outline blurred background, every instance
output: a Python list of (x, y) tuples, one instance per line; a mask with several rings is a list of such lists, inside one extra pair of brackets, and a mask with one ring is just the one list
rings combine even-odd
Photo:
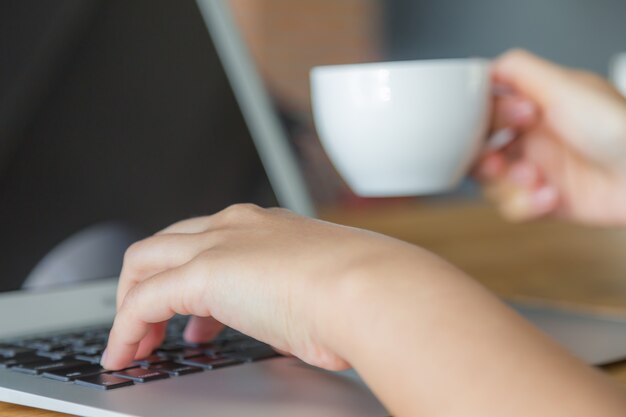
[[(73, 274), (91, 274), (88, 279), (117, 273), (123, 251), (129, 243), (182, 218), (214, 212), (233, 202), (252, 201), (265, 206), (276, 204), (257, 159), (194, 0), (58, 0), (42, 2), (33, 0), (3, 0), (0, 4), (0, 254), (0, 291), (20, 288), (26, 281), (37, 282), (46, 255), (78, 236), (78, 245), (104, 255), (87, 261)], [(449, 0), (229, 0), (235, 20), (287, 130), (318, 207), (400, 204), (406, 200), (374, 201), (355, 198), (334, 171), (321, 148), (313, 127), (310, 108), (308, 74), (311, 66), (385, 60), (478, 56), (493, 57), (512, 47), (523, 47), (564, 64), (585, 68), (608, 75), (612, 57), (626, 49), (626, 2), (619, 0), (476, 0), (461, 2)], [(469, 180), (450, 200), (480, 198)], [(66, 263), (56, 267), (59, 277), (74, 268)], [(621, 72), (610, 73), (618, 80)]]
[[(310, 184), (318, 202), (322, 204), (353, 203), (355, 199), (333, 172), (315, 138), (311, 118), (308, 75), (311, 68), (316, 65), (392, 60), (429, 59), (478, 56), (492, 58), (513, 47), (525, 48), (565, 65), (583, 68), (607, 75), (611, 61), (618, 52), (626, 49), (626, 26), (622, 23), (626, 12), (626, 3), (619, 0), (556, 0), (552, 1), (476, 0), (461, 2), (450, 0), (373, 0), (311, 1), (263, 0), (252, 2), (244, 0), (230, 0), (237, 22), (279, 108), (287, 118)], [(452, 196), (476, 196), (476, 189), (468, 182)], [(357, 205), (367, 203), (356, 198)]]

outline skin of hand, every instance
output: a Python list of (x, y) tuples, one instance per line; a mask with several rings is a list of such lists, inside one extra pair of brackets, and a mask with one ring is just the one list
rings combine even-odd
[(111, 334), (104, 365), (113, 369), (122, 368), (134, 358), (147, 356), (164, 338), (166, 322), (175, 313), (194, 316), (184, 332), (188, 341), (207, 341), (221, 330), (223, 323), (270, 344), (281, 351), (290, 353), (313, 365), (336, 370), (348, 368), (348, 363), (326, 347), (318, 333), (323, 332), (322, 312), (332, 310), (333, 294), (358, 270), (365, 268), (374, 260), (384, 255), (388, 262), (405, 257), (423, 256), (434, 259), (431, 263), (445, 265), (443, 261), (434, 262), (435, 257), (408, 244), (377, 234), (300, 217), (281, 209), (265, 209), (246, 204), (232, 206), (216, 215), (186, 220), (173, 225), (149, 238), (134, 244), (126, 252), (118, 289), (118, 312)]
[(623, 416), (626, 411), (625, 393), (605, 376), (581, 363), (545, 337), (463, 273), (432, 254), (417, 247), (376, 233), (304, 218), (281, 209), (263, 209), (249, 205), (235, 205), (215, 215), (182, 221), (132, 246), (126, 254), (118, 292), (119, 306), (102, 364), (108, 369), (121, 369), (134, 359), (148, 355), (163, 339), (166, 321), (176, 313), (193, 316), (184, 335), (192, 341), (210, 340), (224, 323), (311, 364), (334, 371), (353, 366), (394, 416), (461, 416), (466, 417), (492, 415), (521, 416)]
[(503, 55), (493, 63), (493, 76), (495, 84), (512, 92), (497, 98), (495, 104), (494, 129), (509, 127), (517, 131), (518, 137), (511, 145), (483, 157), (478, 165), (478, 177), (484, 182), (486, 195), (497, 204), (505, 216), (512, 220), (529, 220), (547, 215), (593, 225), (626, 225), (626, 99), (604, 79), (591, 73), (562, 67), (521, 50), (514, 50)]

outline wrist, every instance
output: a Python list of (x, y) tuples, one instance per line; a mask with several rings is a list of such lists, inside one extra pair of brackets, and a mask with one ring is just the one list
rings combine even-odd
[[(415, 320), (418, 315), (414, 315), (415, 305), (420, 300), (445, 300), (444, 294), (464, 282), (476, 285), (456, 268), (434, 255), (418, 247), (402, 243), (385, 250), (365, 257), (352, 268), (333, 282), (320, 303), (316, 303), (315, 322), (314, 328), (321, 345), (355, 367), (361, 357), (368, 357), (363, 347), (371, 344), (373, 339), (395, 327), (397, 323)], [(421, 307), (431, 312), (442, 306), (443, 302), (429, 302)]]

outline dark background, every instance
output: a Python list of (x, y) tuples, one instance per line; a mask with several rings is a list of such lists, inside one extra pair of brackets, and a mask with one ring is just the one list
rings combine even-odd
[(16, 289), (34, 266), (53, 246), (77, 231), (95, 223), (114, 220), (125, 223), (145, 234), (187, 217), (215, 212), (233, 202), (252, 201), (266, 205), (274, 202), (265, 177), (204, 25), (193, 1), (145, 0), (60, 0), (45, 2), (30, 0), (3, 0), (0, 4), (0, 198), (0, 290)]

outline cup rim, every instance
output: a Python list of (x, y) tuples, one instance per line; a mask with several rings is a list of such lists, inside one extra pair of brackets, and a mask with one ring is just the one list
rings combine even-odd
[(469, 63), (488, 65), (492, 62), (490, 59), (479, 57), (469, 57), (467, 58), (455, 58), (433, 59), (407, 60), (357, 63), (333, 65), (323, 65), (312, 67), (310, 71), (310, 75), (333, 72), (334, 73), (339, 72), (366, 71), (375, 71), (383, 69), (416, 68), (420, 68), (441, 65), (466, 65)]

